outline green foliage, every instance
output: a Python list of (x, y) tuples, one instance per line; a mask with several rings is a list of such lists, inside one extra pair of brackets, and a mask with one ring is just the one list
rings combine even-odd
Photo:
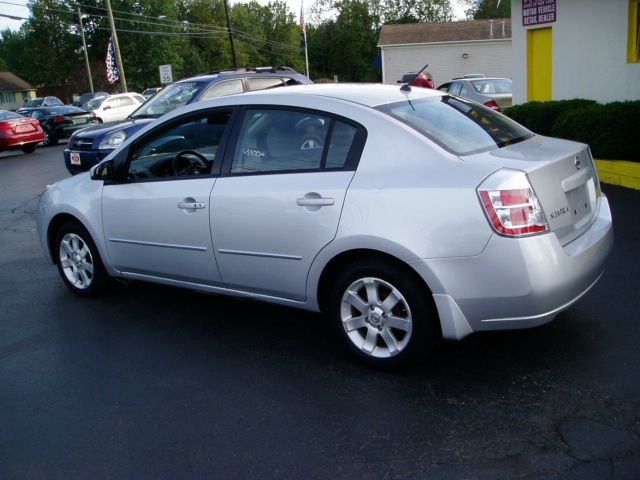
[(535, 132), (542, 135), (551, 135), (552, 128), (556, 120), (560, 114), (566, 111), (595, 104), (597, 103), (592, 100), (578, 99), (570, 100), (543, 102), (531, 102), (510, 107), (505, 112), (505, 114)]
[(481, 0), (478, 5), (473, 5), (467, 12), (468, 16), (470, 14), (474, 20), (485, 19), (511, 18), (511, 0)]
[(592, 100), (576, 99), (574, 100), (546, 102), (533, 102), (508, 108), (504, 113), (536, 133), (588, 143), (595, 158), (640, 161), (640, 145), (637, 141), (640, 136), (640, 101), (599, 104)]

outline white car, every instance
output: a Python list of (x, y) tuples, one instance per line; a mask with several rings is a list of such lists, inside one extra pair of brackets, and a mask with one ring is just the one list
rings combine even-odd
[(176, 109), (142, 128), (91, 170), (54, 184), (42, 195), (38, 214), (39, 232), (45, 254), (58, 268), (63, 281), (76, 295), (96, 296), (112, 278), (148, 281), (202, 291), (262, 300), (326, 313), (342, 332), (345, 343), (361, 358), (378, 365), (403, 365), (426, 353), (437, 338), (460, 339), (476, 331), (525, 328), (543, 324), (581, 298), (599, 280), (614, 239), (607, 197), (602, 193), (588, 145), (540, 136), (482, 105), (429, 89), (368, 85), (306, 85), (228, 96)]
[(125, 93), (121, 94), (117, 94), (104, 97), (95, 98), (86, 103), (83, 107), (86, 110), (94, 113), (98, 121), (103, 123), (121, 121), (125, 119), (141, 105), (147, 100), (141, 95), (137, 93)]

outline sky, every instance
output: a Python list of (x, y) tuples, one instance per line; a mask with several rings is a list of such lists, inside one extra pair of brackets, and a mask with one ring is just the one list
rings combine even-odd
[[(25, 6), (20, 6), (4, 3), (0, 3), (0, 14), (5, 15), (11, 15), (25, 18), (29, 17), (29, 9)], [(14, 20), (0, 16), (0, 31), (9, 28), (12, 30), (18, 30), (23, 21), (19, 20)], [(301, 4), (301, 0), (285, 0), (288, 5), (290, 10), (298, 17), (300, 12)], [(464, 9), (457, 0), (452, 0), (452, 4), (454, 8), (454, 15), (456, 19), (460, 19), (464, 18)], [(10, 3), (21, 4), (26, 4), (28, 0), (2, 0)], [(261, 4), (267, 4), (271, 0), (256, 0)], [(306, 0), (307, 7), (311, 5), (314, 0)], [(231, 4), (236, 2), (233, 0), (229, 0)]]

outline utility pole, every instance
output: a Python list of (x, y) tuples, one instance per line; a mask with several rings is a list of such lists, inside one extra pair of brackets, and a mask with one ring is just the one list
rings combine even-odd
[(93, 94), (94, 90), (92, 79), (86, 43), (80, 7), (78, 7), (78, 13), (79, 23), (82, 41), (85, 61), (87, 72), (90, 90)]
[(238, 67), (232, 32), (231, 27), (230, 18), (229, 16), (227, 0), (224, 0), (224, 4), (227, 26), (227, 31), (228, 29), (231, 51), (233, 59), (234, 67), (234, 69)]
[(124, 69), (121, 58), (118, 40), (116, 32), (114, 20), (110, 2), (110, 0), (105, 0), (107, 8), (111, 30), (112, 38), (113, 36), (114, 46), (121, 84), (123, 92), (127, 92), (127, 86), (125, 76)]

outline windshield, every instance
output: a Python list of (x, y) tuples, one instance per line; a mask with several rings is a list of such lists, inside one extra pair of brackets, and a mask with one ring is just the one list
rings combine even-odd
[(152, 97), (130, 116), (132, 118), (156, 118), (179, 107), (186, 105), (208, 83), (204, 82), (194, 82), (183, 82), (170, 85), (165, 88)]
[(508, 79), (486, 79), (484, 80), (474, 80), (470, 82), (473, 86), (476, 92), (483, 94), (512, 94), (512, 80)]
[(42, 98), (36, 98), (38, 99), (33, 99), (28, 102), (26, 106), (29, 107), (39, 106), (42, 105), (44, 99)]
[(93, 111), (99, 108), (107, 97), (99, 97), (91, 100), (84, 104), (83, 107), (84, 109), (89, 111)]
[(447, 96), (433, 98), (398, 102), (377, 107), (377, 109), (397, 119), (413, 128), (447, 150), (457, 155), (467, 155), (503, 147), (531, 138), (534, 134), (507, 117), (479, 104), (461, 99)]

